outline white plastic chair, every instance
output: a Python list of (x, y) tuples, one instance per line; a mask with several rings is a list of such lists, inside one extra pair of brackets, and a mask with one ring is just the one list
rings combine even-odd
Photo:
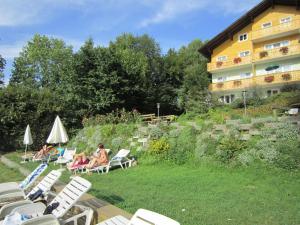
[(51, 215), (43, 215), (44, 210), (45, 212), (46, 206), (42, 203), (37, 203), (23, 204), (20, 201), (21, 206), (14, 208), (11, 212), (11, 214), (17, 212), (23, 215), (31, 216), (31, 219), (24, 221), (21, 225), (41, 225), (64, 224), (72, 222), (75, 224), (78, 224), (78, 219), (83, 217), (87, 218), (86, 219), (85, 225), (89, 225), (92, 219), (93, 213), (91, 209), (83, 206), (75, 205), (81, 208), (83, 212), (72, 217), (64, 220), (62, 217), (67, 213), (70, 208), (74, 206), (79, 199), (91, 188), (91, 183), (88, 181), (80, 177), (74, 177), (52, 201), (48, 205), (55, 203), (59, 203), (58, 207), (52, 211)]
[(54, 164), (66, 164), (70, 162), (72, 162), (73, 158), (76, 153), (76, 148), (72, 149), (70, 149), (66, 148), (62, 157), (58, 157), (58, 158), (55, 162), (54, 160)]
[(95, 171), (99, 173), (101, 172), (102, 174), (105, 170), (108, 174), (110, 168), (111, 168), (115, 166), (119, 166), (123, 169), (124, 169), (130, 166), (131, 160), (127, 158), (130, 153), (130, 150), (124, 149), (120, 149), (117, 154), (111, 159), (107, 165), (100, 166), (90, 169), (87, 170), (87, 172), (91, 172)]
[(46, 164), (41, 164), (29, 175), (19, 184), (17, 182), (13, 182), (1, 183), (0, 186), (0, 202), (8, 198), (17, 197), (23, 197), (24, 195), (24, 190), (28, 189), (44, 171), (47, 169), (48, 165)]
[(152, 211), (143, 209), (139, 209), (133, 216), (130, 220), (122, 216), (116, 216), (102, 222), (96, 225), (146, 225), (179, 225), (181, 224), (172, 219), (165, 216)]
[[(57, 182), (61, 175), (61, 172), (56, 170), (52, 170), (49, 174), (40, 181), (25, 197), (25, 193), (22, 191), (18, 196), (22, 197), (25, 199), (23, 200), (11, 202), (12, 199), (8, 200), (8, 203), (3, 206), (0, 210), (0, 218), (2, 218), (18, 206), (20, 206), (20, 203), (24, 204), (28, 204), (33, 203), (29, 200), (28, 199), (31, 194), (33, 194), (39, 190), (42, 190), (43, 195), (44, 194), (49, 191), (56, 182)], [(29, 201), (24, 201), (26, 199)], [(23, 195), (23, 196), (20, 195), (24, 194)]]

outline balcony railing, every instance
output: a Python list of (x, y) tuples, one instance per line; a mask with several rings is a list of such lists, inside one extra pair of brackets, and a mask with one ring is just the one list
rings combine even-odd
[(212, 62), (207, 64), (207, 69), (208, 71), (212, 71), (216, 70), (229, 68), (232, 67), (237, 67), (235, 66), (250, 64), (252, 61), (252, 57), (250, 56), (246, 56), (248, 57), (237, 57), (231, 60), (230, 59), (226, 61)]
[(265, 86), (263, 85), (274, 84), (286, 84), (292, 82), (296, 82), (296, 81), (300, 82), (300, 70), (295, 71), (285, 72), (284, 72), (265, 75), (263, 76), (258, 76), (251, 78), (244, 79), (231, 81), (227, 81), (222, 83), (214, 83), (210, 84), (209, 89), (209, 90), (213, 92), (222, 91), (226, 91), (238, 89), (245, 89), (253, 87), (256, 85)]
[(258, 61), (271, 59), (280, 57), (289, 56), (300, 54), (300, 44), (296, 45), (287, 46), (270, 50), (265, 50), (258, 52), (255, 53), (253, 59), (255, 60), (253, 61)]
[(252, 40), (263, 38), (268, 36), (277, 35), (281, 33), (287, 32), (295, 30), (300, 29), (300, 20), (292, 20), (292, 21), (269, 27), (270, 28), (263, 28), (252, 32)]

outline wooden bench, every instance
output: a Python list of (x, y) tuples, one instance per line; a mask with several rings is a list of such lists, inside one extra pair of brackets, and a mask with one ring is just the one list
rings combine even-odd
[(151, 121), (155, 118), (156, 118), (155, 114), (143, 114), (145, 115), (141, 115), (141, 116), (144, 122), (145, 121)]

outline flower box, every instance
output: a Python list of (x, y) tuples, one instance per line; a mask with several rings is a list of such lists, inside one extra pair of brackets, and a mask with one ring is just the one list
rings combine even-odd
[(234, 86), (238, 86), (241, 85), (242, 81), (238, 80), (234, 81), (233, 85), (234, 83)]
[(216, 66), (219, 67), (220, 67), (224, 64), (223, 63), (222, 61), (218, 61), (217, 63), (216, 61)]
[(237, 64), (241, 62), (243, 60), (239, 57), (235, 57), (237, 58), (233, 58), (235, 59), (233, 60), (235, 64)]
[(264, 57), (268, 56), (268, 52), (267, 51), (264, 51), (260, 52), (259, 56), (260, 54), (260, 58), (264, 58)]
[(217, 85), (215, 85), (219, 88), (221, 88), (225, 85), (222, 83), (217, 83)]
[(288, 73), (284, 73), (286, 74), (282, 74), (282, 79), (285, 80), (286, 80), (286, 81), (291, 79), (291, 75)]
[(274, 76), (269, 76), (264, 78), (265, 82), (270, 83), (274, 81)]
[(289, 50), (288, 47), (281, 47), (279, 51), (283, 54), (285, 54), (283, 55), (287, 54)]

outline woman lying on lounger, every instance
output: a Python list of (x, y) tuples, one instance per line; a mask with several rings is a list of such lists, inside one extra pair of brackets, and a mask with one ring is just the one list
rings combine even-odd
[(42, 159), (49, 155), (50, 152), (53, 148), (53, 146), (49, 145), (51, 146), (44, 145), (33, 157), (33, 159), (38, 160), (38, 159)]
[(105, 149), (103, 144), (100, 143), (98, 146), (97, 150), (94, 153), (89, 159), (84, 152), (79, 154), (75, 155), (73, 161), (69, 166), (69, 169), (75, 169), (80, 167), (84, 168), (88, 168), (88, 169), (96, 167), (96, 166), (105, 165), (109, 162), (108, 155)]

